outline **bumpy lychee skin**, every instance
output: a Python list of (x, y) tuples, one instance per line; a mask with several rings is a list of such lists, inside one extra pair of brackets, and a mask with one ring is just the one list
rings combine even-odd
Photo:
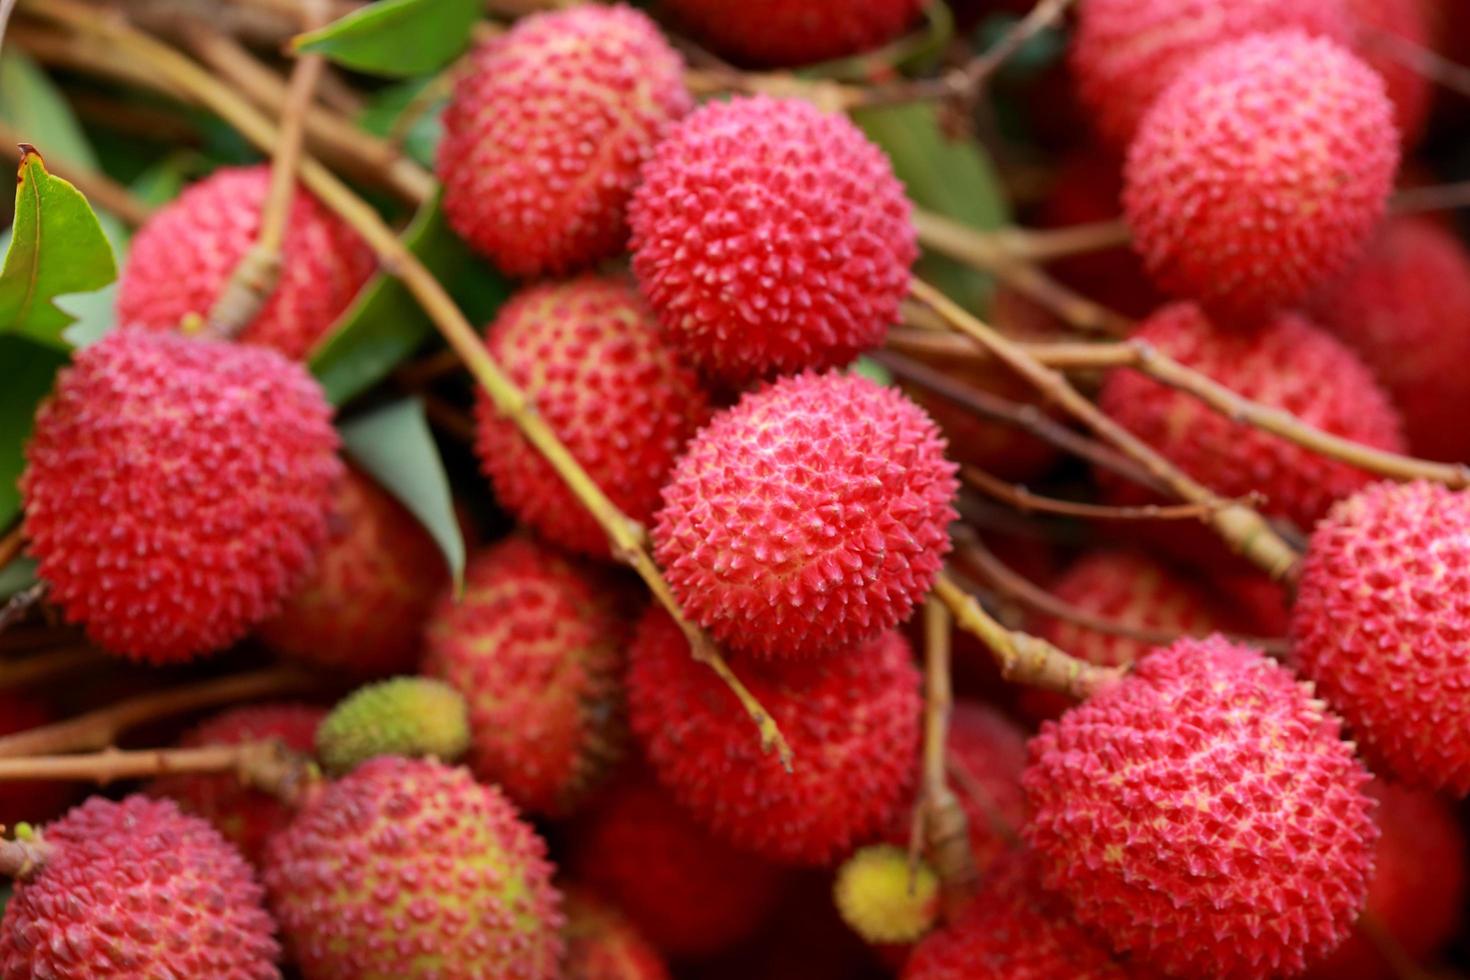
[(1103, 136), (1120, 151), (1129, 144), (1148, 110), (1165, 90), (1203, 54), (1216, 46), (1262, 32), (1292, 28), (1347, 44), (1353, 37), (1353, 25), (1343, 0), (1083, 0), (1077, 6), (1077, 29), (1070, 49), (1071, 65), (1082, 99)]
[[(1312, 426), (1380, 449), (1403, 451), (1400, 416), (1363, 363), (1346, 347), (1302, 317), (1286, 312), (1246, 331), (1220, 328), (1189, 303), (1164, 307), (1141, 326), (1133, 336), (1247, 398), (1291, 412)], [(1228, 419), (1190, 397), (1129, 370), (1118, 370), (1108, 376), (1098, 402), (1105, 412), (1192, 476), (1226, 496), (1241, 497), (1258, 492), (1264, 496), (1263, 510), (1309, 529), (1334, 502), (1366, 486), (1373, 477), (1344, 463), (1331, 461), (1277, 437)], [(1098, 475), (1111, 499), (1121, 503), (1143, 503), (1147, 492), (1104, 473)]]
[(679, 125), (650, 158), (630, 209), (634, 273), (675, 347), (707, 375), (734, 385), (778, 373), (841, 365), (882, 341), (906, 293), (918, 247), (909, 204), (886, 156), (844, 117), (825, 113), (802, 100), (755, 97), (708, 103)]
[(908, 789), (918, 745), (920, 705), (917, 674), (908, 643), (892, 630), (847, 652), (819, 660), (765, 663), (743, 658), (735, 667), (742, 680), (778, 724), (799, 762), (789, 774), (774, 753), (764, 752), (736, 698), (712, 671), (692, 658), (684, 635), (662, 609), (650, 608), (640, 625), (631, 651), (628, 690), (630, 724), (658, 778), (694, 816), (724, 840), (778, 862), (825, 866), (886, 827)]
[[(223, 169), (187, 189), (143, 226), (133, 239), (120, 278), (117, 303), (118, 321), (122, 326), (176, 331), (188, 313), (206, 317), (242, 258), (256, 244), (261, 213), (270, 178), (269, 165)], [(299, 187), (293, 197), (282, 248), (281, 276), (271, 298), (240, 335), (241, 341), (269, 346), (294, 359), (304, 359), (353, 300), (377, 266), (372, 250), (353, 230)]]
[(345, 478), (338, 483), (328, 523), (328, 540), (305, 583), (292, 593), (280, 614), (260, 625), (257, 634), (266, 645), (288, 658), (358, 676), (374, 676), (414, 670), (421, 653), (423, 624), (435, 599), (448, 582), (448, 569), (441, 552), (421, 523), (399, 502), (366, 475), (348, 467)]
[[(505, 306), (488, 332), (488, 347), (534, 402), (539, 412), (595, 482), (626, 515), (647, 525), (659, 505), (659, 490), (688, 439), (709, 419), (709, 402), (694, 373), (680, 364), (636, 290), (624, 280), (586, 276), (571, 282), (530, 287)], [(476, 451), (502, 505), (544, 537), (568, 549), (598, 557), (610, 556), (606, 533), (536, 448), (498, 410), (483, 391), (478, 399)]]
[(663, 5), (678, 21), (719, 52), (746, 63), (779, 66), (801, 65), (865, 51), (894, 39), (917, 20), (923, 5), (921, 0), (868, 0), (859, 4), (844, 0), (761, 0), (735, 5), (722, 0), (664, 0)]
[(955, 468), (944, 456), (944, 444), (928, 416), (902, 394), (858, 376), (805, 374), (779, 381), (720, 414), (691, 443), (670, 477), (653, 530), (655, 553), (683, 610), (725, 645), (771, 659), (796, 659), (855, 646), (904, 620), (933, 583), (949, 545), (947, 525), (954, 518)]
[(1378, 771), (1408, 784), (1465, 794), (1470, 791), (1470, 704), (1465, 695), (1470, 652), (1463, 639), (1470, 622), (1470, 495), (1423, 482), (1403, 485), (1379, 483), (1336, 506), (1310, 538), (1291, 622), (1293, 660), (1351, 727)]
[(475, 555), (467, 565), (463, 596), (442, 598), (428, 625), (425, 673), (445, 681), (462, 693), (468, 702), (472, 737), (470, 763), (479, 778), (499, 785), (521, 807), (539, 813), (563, 815), (581, 803), (619, 756), (624, 738), (621, 674), (631, 622), (617, 611), (622, 596), (598, 572), (576, 564), (533, 540), (516, 537)]
[(1470, 390), (1456, 366), (1470, 362), (1470, 256), (1458, 237), (1432, 219), (1404, 215), (1387, 221), (1365, 259), (1318, 297), (1312, 311), (1324, 326), (1360, 354), (1392, 396), (1403, 415), (1410, 450), (1416, 455), (1449, 461), (1470, 460), (1470, 427), (1463, 423), (1470, 414)]
[(1308, 962), (1323, 957), (1346, 937), (1365, 900), (1377, 831), (1372, 819), (1373, 802), (1362, 790), (1370, 777), (1341, 736), (1341, 722), (1292, 675), (1256, 651), (1216, 637), (1181, 640), (1144, 658), (1125, 679), (1044, 726), (1030, 748), (1032, 761), (1023, 781), (1034, 813), (1022, 834), (1038, 858), (1043, 884), (1071, 902), (1077, 919), (1109, 940), (1113, 947), (1180, 977), (1261, 978), (1300, 972)]
[(306, 574), (325, 537), (332, 486), (341, 473), (330, 409), (320, 389), (301, 367), (271, 350), (121, 329), (78, 353), (38, 412), (20, 484), (25, 506), (24, 531), (51, 597), (101, 648), (138, 660), (173, 663), (228, 646), (273, 612)]
[(428, 760), (410, 760), (388, 756), (368, 762), (343, 779), (327, 785), (268, 847), (264, 879), (292, 959), (307, 977), (328, 980), (389, 980), (393, 978), (482, 977), (498, 980), (552, 980), (562, 953), (560, 896), (553, 887), (544, 843), (496, 788), (476, 783), (467, 770)]
[(774, 866), (711, 837), (650, 780), (641, 776), (617, 783), (599, 798), (574, 836), (571, 864), (577, 878), (617, 905), (649, 941), (671, 956), (701, 956), (715, 953), (745, 939), (758, 928), (775, 901), (783, 874)]
[(566, 955), (562, 965), (561, 980), (669, 980), (668, 968), (659, 953), (638, 931), (629, 919), (617, 909), (586, 891), (579, 889), (566, 893)]
[(874, 845), (860, 849), (845, 861), (836, 874), (834, 885), (834, 900), (843, 920), (868, 943), (911, 943), (922, 937), (933, 926), (939, 915), (939, 882), (934, 870), (921, 861), (914, 868), (905, 849), (892, 845)]
[(262, 903), (263, 892), (246, 861), (204, 820), (181, 813), (173, 802), (135, 795), (118, 802), (95, 796), (44, 829), (47, 859), (39, 872), (17, 882), (0, 923), (0, 975), (9, 980), (99, 977), (217, 977), (223, 980), (270, 980), (279, 976), (274, 926)]
[(325, 769), (333, 775), (343, 775), (369, 759), (384, 755), (431, 756), (442, 761), (454, 761), (466, 751), (470, 739), (465, 699), (457, 690), (442, 681), (421, 677), (399, 677), (364, 686), (339, 702), (321, 723), (315, 737), (316, 752)]
[[(154, 780), (148, 792), (173, 799), (184, 811), (205, 818), (251, 862), (259, 865), (267, 841), (289, 823), (293, 812), (273, 795), (244, 785), (235, 773), (174, 775)], [(279, 739), (288, 750), (309, 755), (313, 750), (316, 730), (326, 711), (313, 705), (284, 703), (246, 706), (221, 713), (185, 733), (179, 744), (185, 748)]]
[(683, 83), (683, 61), (645, 15), (626, 6), (589, 6), (525, 18), (508, 33), (483, 44), (472, 54), (444, 116), (444, 137), (438, 150), (437, 169), (444, 186), (443, 205), (450, 224), (465, 240), (513, 276), (562, 274), (618, 253), (627, 239), (626, 209), (641, 166), (669, 125), (690, 111), (693, 102)]
[(1381, 79), (1371, 68), (1334, 42), (1293, 31), (1252, 37), (1215, 48), (1200, 57), (1155, 101), (1129, 148), (1123, 202), (1136, 247), (1154, 279), (1168, 292), (1197, 301), (1234, 321), (1249, 321), (1296, 302), (1360, 257), (1385, 208), (1398, 163), (1398, 136)]

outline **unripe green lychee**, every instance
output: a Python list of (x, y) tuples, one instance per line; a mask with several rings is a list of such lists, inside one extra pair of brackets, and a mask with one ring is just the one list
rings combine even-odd
[(466, 703), (457, 690), (441, 681), (419, 677), (399, 677), (364, 686), (342, 700), (321, 723), (316, 736), (317, 753), (324, 768), (334, 775), (343, 775), (369, 759), (382, 755), (432, 756), (449, 762), (464, 753), (470, 743)]
[(844, 921), (868, 943), (908, 943), (916, 941), (932, 928), (938, 915), (938, 879), (931, 867), (921, 861), (911, 868), (908, 854), (894, 845), (876, 845), (859, 849), (839, 868), (834, 887), (834, 899)]

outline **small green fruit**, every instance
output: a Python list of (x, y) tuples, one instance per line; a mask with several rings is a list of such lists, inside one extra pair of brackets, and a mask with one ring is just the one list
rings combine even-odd
[(431, 756), (450, 762), (464, 753), (470, 740), (466, 706), (461, 694), (445, 683), (421, 677), (399, 677), (364, 686), (342, 700), (322, 722), (316, 733), (316, 750), (323, 767), (334, 776), (344, 775), (368, 759), (384, 755)]

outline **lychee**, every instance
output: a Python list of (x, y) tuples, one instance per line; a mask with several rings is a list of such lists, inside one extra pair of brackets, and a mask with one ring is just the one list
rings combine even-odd
[(440, 550), (421, 523), (398, 501), (367, 476), (351, 467), (337, 485), (328, 524), (328, 540), (305, 583), (292, 593), (279, 614), (259, 626), (257, 634), (268, 647), (292, 659), (358, 676), (374, 676), (414, 670), (421, 650), (423, 624), (431, 606), (448, 581), (448, 569)]
[(673, 130), (646, 165), (630, 209), (634, 273), (676, 349), (709, 376), (734, 385), (778, 373), (842, 365), (881, 343), (907, 292), (917, 248), (910, 206), (886, 156), (844, 117), (823, 112), (804, 101), (759, 96), (706, 104)]
[(921, 705), (911, 650), (900, 634), (891, 631), (825, 659), (764, 663), (746, 658), (734, 663), (738, 675), (784, 733), (794, 756), (794, 771), (787, 773), (774, 753), (766, 753), (737, 699), (710, 668), (694, 660), (682, 631), (656, 606), (645, 615), (631, 649), (628, 688), (630, 723), (660, 781), (700, 821), (723, 839), (775, 861), (819, 866), (829, 864), (887, 826), (903, 800), (916, 767)]
[(858, 376), (806, 373), (746, 395), (693, 439), (671, 475), (652, 533), (656, 555), (683, 610), (724, 644), (768, 658), (795, 659), (839, 649), (851, 655), (861, 643), (904, 620), (931, 586), (949, 547), (947, 524), (954, 518), (955, 474), (933, 422), (903, 394)]
[(1314, 530), (1305, 559), (1291, 620), (1292, 659), (1348, 723), (1379, 771), (1412, 785), (1449, 790), (1461, 796), (1470, 790), (1470, 669), (1470, 649), (1463, 640), (1470, 625), (1470, 494), (1427, 483), (1379, 483), (1339, 504)]
[(724, 0), (663, 0), (663, 4), (678, 22), (718, 51), (746, 63), (777, 66), (802, 65), (866, 51), (898, 37), (919, 18), (923, 0), (867, 0), (861, 4), (842, 0), (759, 0), (733, 5)]
[(235, 980), (271, 980), (279, 976), (274, 926), (262, 904), (263, 892), (246, 861), (203, 819), (181, 813), (173, 802), (135, 795), (118, 802), (95, 796), (43, 829), (45, 860), (39, 870), (17, 882), (0, 923), (0, 974), (9, 979), (103, 977), (217, 977)]
[(631, 921), (617, 909), (586, 891), (578, 889), (566, 893), (566, 955), (562, 965), (561, 980), (670, 980), (668, 969), (658, 951), (641, 936)]
[[(190, 313), (206, 318), (242, 258), (255, 246), (270, 178), (269, 165), (222, 169), (190, 187), (160, 211), (133, 237), (119, 283), (116, 315), (121, 326), (175, 331)], [(267, 303), (238, 337), (242, 341), (271, 347), (293, 359), (303, 360), (350, 304), (377, 267), (374, 255), (363, 238), (299, 187), (292, 200), (283, 244), (280, 278)]]
[(326, 536), (331, 489), (341, 472), (330, 406), (304, 369), (272, 350), (135, 330), (119, 330), (77, 353), (38, 412), (20, 484), (25, 506), (24, 531), (51, 599), (99, 645), (114, 653), (157, 663), (176, 662), (230, 645), (275, 611), (303, 579)]
[[(1366, 367), (1346, 347), (1299, 315), (1283, 312), (1249, 330), (1227, 330), (1216, 325), (1192, 304), (1177, 304), (1161, 309), (1137, 330), (1134, 337), (1243, 396), (1290, 413), (1311, 426), (1376, 448), (1397, 451), (1404, 449), (1399, 416)], [(1129, 368), (1108, 375), (1098, 405), (1111, 417), (1198, 480), (1229, 499), (1261, 493), (1263, 512), (1310, 528), (1335, 501), (1365, 487), (1373, 478), (1363, 470), (1317, 455), (1289, 441), (1219, 415), (1189, 395), (1160, 384)], [(1099, 471), (1109, 498), (1120, 503), (1142, 503), (1152, 499), (1144, 489)]]
[(913, 943), (931, 929), (939, 915), (939, 882), (934, 870), (922, 861), (911, 864), (907, 851), (894, 845), (875, 845), (859, 849), (839, 867), (834, 884), (834, 900), (845, 922), (868, 943)]
[(621, 676), (631, 623), (618, 609), (621, 596), (599, 572), (582, 566), (529, 539), (516, 536), (471, 557), (461, 598), (443, 597), (428, 625), (425, 673), (445, 681), (463, 694), (468, 704), (472, 739), (470, 764), (480, 778), (498, 784), (518, 805), (534, 812), (562, 815), (581, 802), (620, 754), (624, 735)]
[(560, 897), (553, 887), (544, 843), (496, 788), (476, 783), (467, 770), (432, 761), (387, 756), (372, 760), (322, 790), (267, 848), (265, 879), (274, 912), (293, 959), (305, 976), (330, 980), (390, 980), (407, 977), (450, 976), (535, 980), (555, 979), (562, 951)]
[[(694, 374), (679, 363), (632, 284), (620, 279), (589, 277), (526, 289), (503, 308), (487, 335), (489, 349), (532, 400), (538, 411), (594, 481), (627, 516), (646, 525), (659, 504), (659, 490), (687, 440), (708, 420), (709, 403)], [(482, 391), (477, 404), (477, 453), (501, 503), (541, 535), (566, 548), (599, 557), (610, 556), (606, 533), (534, 446)]]
[[(271, 794), (246, 786), (235, 773), (215, 774), (178, 774), (161, 777), (149, 786), (151, 794), (172, 798), (184, 811), (205, 818), (251, 862), (259, 864), (267, 840), (287, 825), (293, 812)], [(281, 703), (244, 706), (231, 709), (209, 719), (184, 734), (179, 743), (182, 748), (225, 745), (277, 739), (290, 751), (309, 755), (313, 751), (317, 726), (327, 711), (313, 705)]]
[(1262, 978), (1299, 972), (1345, 939), (1365, 900), (1376, 838), (1372, 800), (1362, 791), (1370, 776), (1341, 737), (1341, 722), (1291, 674), (1252, 649), (1214, 637), (1178, 641), (1143, 658), (1126, 678), (1044, 726), (1031, 745), (1031, 763), (1023, 780), (1033, 813), (1022, 834), (1039, 859), (1042, 884), (1071, 902), (1077, 920), (1107, 939), (1114, 948), (1179, 977)]
[(470, 740), (465, 700), (456, 689), (440, 681), (421, 677), (398, 677), (364, 686), (340, 701), (322, 721), (315, 735), (315, 750), (326, 771), (334, 775), (343, 775), (371, 758), (390, 754), (409, 757), (430, 756), (443, 761), (453, 761), (466, 751)]
[(1152, 105), (1129, 148), (1123, 202), (1136, 247), (1156, 281), (1168, 292), (1198, 301), (1233, 324), (1251, 321), (1296, 302), (1360, 257), (1384, 212), (1398, 165), (1398, 136), (1381, 78), (1372, 69), (1339, 44), (1294, 30), (1223, 44), (1200, 56)]
[(590, 6), (527, 17), (504, 35), (487, 41), (471, 54), (444, 115), (444, 137), (438, 149), (437, 170), (444, 185), (443, 206), (450, 225), (467, 241), (512, 276), (562, 274), (616, 254), (627, 241), (626, 209), (642, 164), (671, 122), (689, 112), (693, 102), (683, 83), (683, 61), (644, 14), (625, 6)]

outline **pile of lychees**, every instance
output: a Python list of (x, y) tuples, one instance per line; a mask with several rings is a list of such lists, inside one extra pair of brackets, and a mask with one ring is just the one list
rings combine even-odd
[[(461, 575), (392, 482), (347, 450), (310, 363), (382, 264), (359, 226), (299, 187), (290, 203), (279, 279), (245, 328), (221, 337), (199, 327), (253, 246), (271, 193), (269, 164), (217, 168), (158, 210), (133, 236), (116, 299), (117, 327), (75, 353), (36, 414), (19, 483), (24, 543), (57, 631), (147, 670), (195, 670), (209, 656), (283, 664), (305, 678), (299, 700), (237, 704), (182, 732), (145, 784), (74, 800), (53, 783), (0, 783), (0, 866), (15, 879), (0, 927), (0, 977), (661, 979), (673, 976), (1044, 980), (1422, 976), (1463, 928), (1465, 838), (1453, 800), (1470, 792), (1470, 491), (1470, 444), (1470, 257), (1447, 217), (1395, 213), (1396, 186), (1430, 183), (1425, 140), (1456, 131), (1455, 105), (1434, 110), (1427, 65), (1443, 75), (1470, 25), (1452, 0), (1078, 0), (1072, 5), (956, 1), (937, 23), (998, 25), (1007, 46), (1046, 26), (1068, 46), (1052, 75), (989, 66), (968, 95), (924, 81), (968, 79), (986, 29), (914, 58), (912, 41), (937, 9), (918, 0), (664, 0), (649, 13), (621, 4), (558, 4), (491, 31), (446, 74), (434, 191), (449, 230), (516, 287), (483, 330), (483, 347), (525, 406), (441, 371), (427, 383), (465, 445), (452, 487), (469, 553)], [(1117, 218), (1128, 240), (1037, 269), (1023, 251), (998, 262), (987, 318), (1024, 357), (1087, 358), (1058, 293), (1141, 315), (1121, 349), (1159, 354), (1272, 413), (1263, 426), (1159, 380), (1141, 359), (1076, 380), (1107, 420), (1157, 455), (1143, 466), (1099, 447), (1080, 463), (1061, 407), (945, 327), (946, 313), (913, 287), (930, 216), (920, 161), (861, 124), (907, 100), (931, 99), (942, 139), (1028, 144), (1035, 223), (1061, 228)], [(1268, 577), (1210, 530), (1211, 507), (1159, 519), (1172, 475), (1263, 515), (1300, 560)], [(51, 712), (22, 697), (0, 702), (0, 732), (38, 728)], [(991, 95), (1035, 120), (1023, 139), (992, 118)], [(1030, 655), (1082, 682), (1040, 685)], [(225, 746), (240, 747), (238, 767), (196, 764)]]

